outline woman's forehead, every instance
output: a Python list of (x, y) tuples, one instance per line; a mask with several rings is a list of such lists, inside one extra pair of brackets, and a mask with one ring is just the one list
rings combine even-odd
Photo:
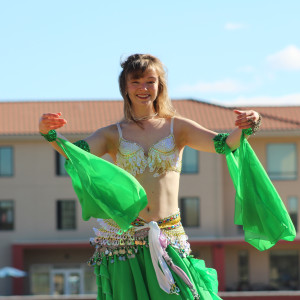
[(157, 71), (153, 68), (148, 68), (145, 70), (135, 70), (131, 72), (128, 74), (128, 78), (129, 80), (132, 79), (147, 78), (152, 77), (157, 78), (158, 76)]

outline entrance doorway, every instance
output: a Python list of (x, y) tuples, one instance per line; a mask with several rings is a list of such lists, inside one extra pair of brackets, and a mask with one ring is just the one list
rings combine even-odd
[(83, 284), (83, 270), (79, 269), (53, 269), (55, 270), (51, 270), (50, 281), (50, 294), (53, 295), (73, 295), (82, 294), (84, 289)]

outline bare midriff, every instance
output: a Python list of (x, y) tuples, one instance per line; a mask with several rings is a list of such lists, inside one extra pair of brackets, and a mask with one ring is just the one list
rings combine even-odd
[(148, 205), (140, 212), (139, 216), (148, 222), (153, 221), (157, 221), (175, 213), (178, 209), (178, 201), (179, 181), (180, 173), (172, 171), (164, 174), (159, 177), (153, 177), (153, 173), (151, 173), (147, 170), (142, 174), (138, 174), (136, 178), (144, 188), (146, 192), (148, 201)]

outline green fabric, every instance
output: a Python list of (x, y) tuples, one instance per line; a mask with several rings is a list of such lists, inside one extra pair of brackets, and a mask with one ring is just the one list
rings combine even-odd
[(261, 251), (268, 249), (276, 244), (277, 241), (281, 239), (289, 241), (293, 241), (296, 235), (296, 231), (288, 213), (280, 197), (264, 169), (250, 145), (242, 133), (239, 150), (238, 148), (233, 154), (226, 144), (226, 157), (228, 168), (236, 190), (235, 205), (235, 224), (239, 225), (243, 225), (245, 236), (245, 240), (256, 248)]
[(116, 166), (100, 158), (85, 151), (65, 140), (58, 138), (57, 143), (63, 150), (67, 156), (65, 167), (72, 180), (72, 184), (80, 202), (82, 209), (82, 216), (83, 220), (87, 220), (93, 217), (95, 218), (112, 219), (125, 231), (131, 227), (131, 223), (138, 217), (140, 211), (146, 207), (147, 203), (146, 192), (136, 179), (127, 172)]
[[(68, 157), (65, 167), (71, 178), (76, 193), (82, 207), (82, 216), (85, 221), (91, 217), (100, 218), (112, 218), (124, 230), (128, 229), (132, 221), (137, 217), (139, 212), (147, 205), (146, 193), (134, 177), (123, 170), (93, 155), (62, 139), (57, 139), (58, 144)], [(119, 260), (117, 255), (103, 259), (100, 265), (96, 264), (94, 269), (98, 288), (98, 300), (149, 300), (153, 299), (158, 300), (190, 300), (194, 299), (189, 287), (171, 270), (177, 285), (180, 289), (179, 295), (166, 293), (160, 288), (152, 262), (149, 248), (141, 245), (134, 258), (123, 261)], [(208, 300), (219, 300), (217, 293), (218, 284), (216, 271), (205, 267), (204, 261), (189, 257), (183, 258), (169, 245), (166, 250), (174, 263), (186, 272), (196, 289), (201, 299)]]
[[(177, 285), (180, 290), (180, 294), (168, 294), (161, 289), (158, 283), (151, 259), (149, 248), (145, 246), (141, 246), (135, 256), (135, 258), (120, 261), (116, 255), (107, 260), (103, 259), (100, 265), (95, 265), (95, 274), (97, 275), (98, 291), (98, 295), (97, 300), (152, 300), (193, 300), (194, 298), (188, 286), (175, 273), (171, 271)], [(222, 299), (217, 294), (218, 283), (216, 271), (210, 268), (206, 268), (203, 260), (194, 259), (193, 257), (181, 258), (172, 246), (168, 246), (167, 251), (174, 263), (186, 272), (194, 285), (199, 295), (201, 300), (218, 300)], [(110, 262), (113, 258), (113, 263)]]
[(85, 151), (90, 153), (90, 148), (88, 144), (85, 140), (79, 140), (74, 143), (73, 144), (82, 149), (85, 150)]
[(253, 129), (251, 127), (247, 129), (244, 129), (242, 130), (243, 134), (250, 135), (254, 134), (253, 133)]
[(46, 134), (40, 133), (40, 135), (44, 137), (48, 142), (52, 142), (56, 140), (57, 136), (57, 134), (55, 130), (51, 130)]
[(229, 135), (229, 133), (219, 133), (213, 138), (215, 150), (216, 150), (216, 153), (223, 154), (225, 154), (225, 150), (226, 140)]

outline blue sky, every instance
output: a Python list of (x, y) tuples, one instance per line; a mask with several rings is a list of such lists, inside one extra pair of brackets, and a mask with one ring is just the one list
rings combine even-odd
[(226, 105), (300, 105), (300, 20), (299, 16), (300, 1), (296, 0), (209, 1), (195, 0), (186, 1), (168, 0), (137, 1), (55, 0), (0, 0), (0, 101), (47, 100), (106, 100), (121, 99), (118, 88), (117, 78), (120, 71), (120, 59), (134, 53), (150, 53), (159, 57), (168, 69), (169, 92), (172, 99), (193, 98)]

